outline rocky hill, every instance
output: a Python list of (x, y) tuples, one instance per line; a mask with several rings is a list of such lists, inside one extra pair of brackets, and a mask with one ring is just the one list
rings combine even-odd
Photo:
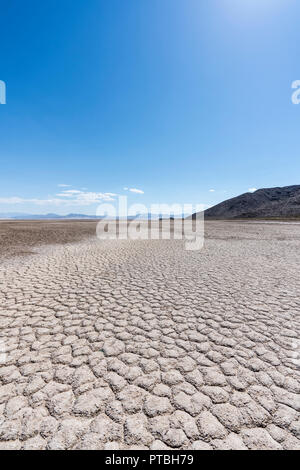
[(252, 193), (246, 193), (234, 198), (225, 201), (205, 211), (205, 219), (226, 219), (249, 218), (277, 218), (300, 217), (300, 185), (292, 186), (260, 189)]

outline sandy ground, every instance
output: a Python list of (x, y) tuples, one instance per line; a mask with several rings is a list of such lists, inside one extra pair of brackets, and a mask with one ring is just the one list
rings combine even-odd
[[(80, 234), (63, 240), (63, 245), (48, 245), (33, 255), (8, 257), (7, 249), (3, 249), (0, 273), (0, 449), (300, 449), (299, 348), (300, 300), (299, 296), (300, 226), (295, 224), (236, 222), (207, 222), (205, 248), (201, 251), (185, 251), (182, 241), (99, 241), (93, 236), (84, 239), (94, 229), (91, 222), (82, 222)], [(29, 235), (24, 244), (14, 242), (20, 251), (45, 243), (59, 242), (46, 235), (48, 221), (37, 236)], [(8, 239), (1, 223), (2, 240)], [(79, 226), (73, 221), (73, 231), (67, 233), (74, 233)], [(13, 240), (23, 240), (18, 233)], [(10, 250), (17, 255), (12, 243)]]
[(45, 221), (37, 220), (32, 221), (0, 220), (0, 261), (15, 256), (21, 256), (30, 254), (35, 252), (36, 248), (44, 244), (64, 244), (78, 241), (84, 238), (95, 234), (96, 226), (97, 222), (92, 220), (49, 220)]

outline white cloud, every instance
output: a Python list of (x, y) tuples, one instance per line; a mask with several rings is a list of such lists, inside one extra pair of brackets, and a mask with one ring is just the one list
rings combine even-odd
[(71, 187), (71, 185), (65, 184), (58, 184), (58, 187), (64, 188), (69, 187)]
[(256, 189), (258, 188), (250, 188), (249, 187), (248, 192), (253, 193), (258, 190)]
[(144, 194), (144, 191), (139, 189), (133, 188), (129, 188), (126, 187), (122, 188), (126, 191), (129, 191), (133, 193), (140, 194)]
[(44, 205), (51, 204), (58, 205), (63, 201), (60, 199), (55, 198), (51, 199), (47, 199), (27, 198), (13, 197), (10, 197), (6, 198), (0, 198), (0, 203), (7, 204), (14, 204), (12, 205), (19, 204), (24, 204), (28, 203), (36, 205)]
[(97, 203), (104, 201), (113, 201), (116, 194), (112, 193), (90, 192), (78, 190), (66, 190), (56, 195), (61, 198), (65, 198), (61, 201), (65, 201), (69, 204), (82, 205), (89, 205)]
[(135, 193), (140, 194), (144, 194), (144, 192), (145, 191), (134, 188), (130, 188), (129, 191)]
[(0, 203), (7, 204), (17, 204), (25, 202), (26, 201), (22, 198), (16, 197), (9, 197), (7, 198), (0, 198)]
[(62, 192), (56, 195), (59, 197), (75, 197), (73, 196), (81, 193), (83, 192), (79, 190), (64, 190), (66, 191), (62, 191)]
[(210, 189), (209, 192), (215, 192), (215, 189)]
[(106, 202), (113, 201), (116, 194), (112, 193), (88, 192), (77, 190), (65, 190), (58, 194), (53, 198), (50, 197), (45, 199), (30, 198), (12, 197), (0, 198), (0, 203), (5, 204), (25, 204), (27, 203), (41, 206), (44, 205), (67, 206), (87, 206), (105, 201)]

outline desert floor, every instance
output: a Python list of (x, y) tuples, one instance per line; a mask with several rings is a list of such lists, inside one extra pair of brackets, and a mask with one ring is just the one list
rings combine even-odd
[(182, 241), (98, 241), (95, 236), (96, 222), (0, 222), (0, 449), (295, 449), (300, 448), (299, 397), (300, 225), (296, 223), (207, 222), (205, 248), (200, 251), (186, 251)]

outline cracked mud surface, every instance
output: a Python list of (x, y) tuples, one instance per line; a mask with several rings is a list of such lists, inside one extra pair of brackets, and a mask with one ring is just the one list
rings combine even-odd
[(208, 222), (206, 226), (206, 242), (203, 251), (186, 252), (182, 241), (97, 241), (94, 237), (77, 243), (43, 248), (37, 255), (7, 260), (0, 265), (0, 421), (0, 449), (300, 449), (299, 350), (299, 300), (300, 226), (295, 224), (272, 224)]
[(0, 261), (9, 258), (16, 256), (22, 256), (34, 253), (37, 247), (44, 244), (64, 244), (74, 242), (95, 234), (97, 222), (94, 220), (34, 220), (0, 220)]

